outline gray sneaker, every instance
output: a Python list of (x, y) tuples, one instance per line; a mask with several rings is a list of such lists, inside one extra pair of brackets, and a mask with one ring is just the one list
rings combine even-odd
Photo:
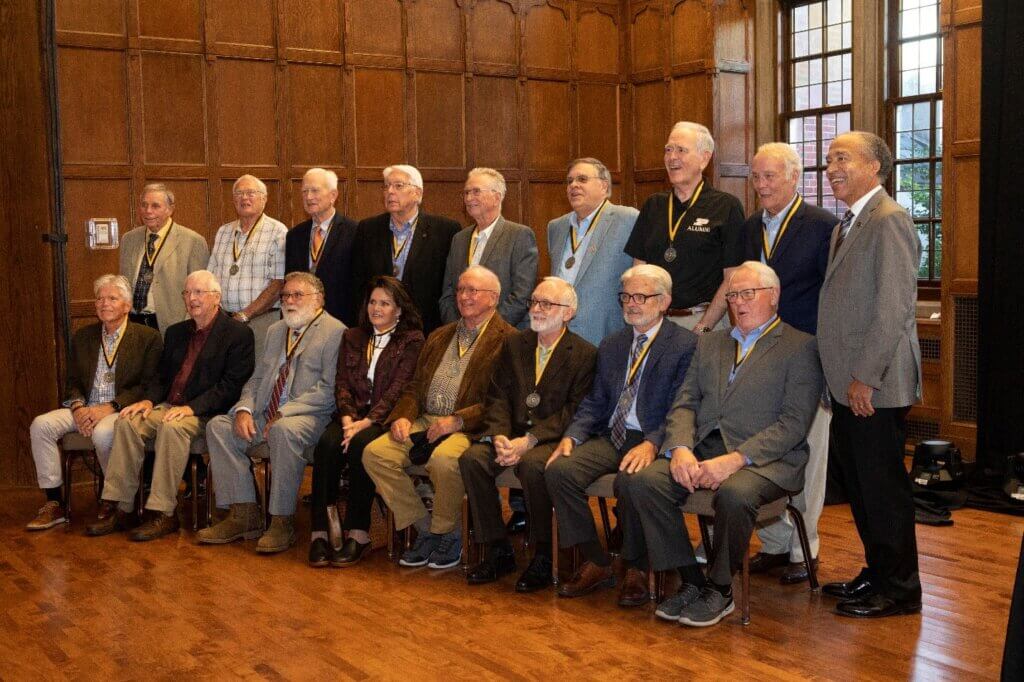
[(725, 597), (717, 590), (712, 587), (705, 587), (695, 601), (682, 609), (678, 623), (695, 627), (708, 627), (716, 624), (733, 611), (735, 607), (732, 597)]
[(461, 560), (462, 548), (461, 536), (455, 533), (447, 533), (440, 536), (440, 541), (429, 558), (428, 567), (434, 569), (444, 569), (453, 567), (459, 564)]
[(695, 602), (700, 596), (700, 589), (693, 585), (688, 583), (684, 583), (676, 594), (662, 601), (657, 607), (655, 615), (663, 619), (671, 621), (678, 621), (684, 608)]
[(427, 564), (432, 553), (441, 541), (442, 536), (428, 532), (418, 535), (412, 547), (404, 553), (398, 564), (405, 567), (419, 567)]

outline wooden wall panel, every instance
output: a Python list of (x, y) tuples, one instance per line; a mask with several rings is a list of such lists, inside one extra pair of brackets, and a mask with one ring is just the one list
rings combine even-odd
[(397, 0), (349, 0), (346, 4), (346, 16), (347, 20), (346, 33), (349, 39), (347, 46), (353, 55), (387, 55), (399, 57), (403, 54), (402, 18), (401, 3)]
[(221, 45), (272, 47), (276, 43), (275, 36), (274, 0), (216, 0), (205, 4), (208, 17), (208, 32), (206, 38), (208, 42)]
[(204, 72), (204, 65), (201, 56), (179, 54), (144, 52), (141, 57), (144, 146), (143, 157), (147, 164), (199, 165), (207, 162)]
[[(953, 62), (952, 69), (957, 95), (952, 103), (951, 111), (947, 109), (946, 128), (951, 129), (951, 140), (980, 140), (980, 118), (979, 105), (981, 98), (981, 79), (978, 75), (978, 60), (960, 58)], [(953, 34), (954, 55), (980, 55), (982, 34), (981, 25), (976, 25), (959, 29)]]
[(492, 77), (474, 77), (472, 81), (473, 139), (474, 165), (501, 168), (518, 167), (518, 149), (520, 137), (517, 83), (515, 79)]
[(66, 179), (64, 187), (64, 199), (66, 215), (65, 229), (68, 237), (67, 260), (67, 275), (69, 286), (69, 295), (72, 300), (93, 299), (92, 282), (102, 274), (118, 271), (119, 252), (115, 250), (102, 250), (92, 251), (86, 248), (86, 222), (91, 218), (117, 218), (122, 234), (135, 224), (134, 205), (128, 202), (129, 183), (127, 179), (105, 179)]
[(951, 210), (943, 224), (945, 236), (955, 230), (954, 239), (947, 241), (955, 241), (955, 249), (944, 249), (943, 280), (948, 276), (954, 281), (976, 283), (978, 276), (978, 233), (979, 227), (978, 200), (980, 189), (980, 156), (973, 155), (958, 158), (954, 157), (950, 163), (944, 166), (944, 179), (947, 184), (948, 204)]
[(477, 0), (471, 9), (468, 20), (470, 38), (472, 45), (473, 62), (508, 65), (517, 64), (518, 25), (512, 0)]
[(662, 27), (663, 16), (657, 5), (651, 4), (640, 9), (632, 19), (631, 30), (632, 57), (631, 66), (631, 72), (635, 73), (653, 69), (660, 69), (663, 65), (665, 32)]
[(419, 168), (463, 168), (466, 164), (465, 87), (465, 77), (461, 74), (452, 74), (421, 72), (415, 76), (417, 149), (415, 158)]
[(525, 50), (523, 62), (527, 68), (566, 70), (570, 67), (569, 60), (570, 50), (568, 10), (562, 2), (556, 3), (550, 0), (547, 4), (537, 5), (527, 10), (525, 22)]
[[(672, 79), (670, 87), (671, 95), (671, 106), (670, 125), (677, 121), (686, 120), (704, 124), (712, 129), (714, 122), (712, 110), (713, 104), (711, 93), (712, 77), (701, 71), (693, 74)], [(669, 130), (665, 129), (662, 136), (667, 138)], [(738, 114), (742, 116), (746, 113), (740, 110)]]
[(199, 0), (127, 0), (135, 5), (139, 23), (138, 34), (142, 36), (198, 41), (202, 40), (203, 18), (201, 13)]
[(546, 235), (547, 223), (554, 218), (566, 214), (571, 208), (568, 203), (564, 183), (539, 183), (535, 182), (530, 184), (530, 214), (525, 222), (533, 227), (536, 233), (540, 257), (538, 265), (538, 272), (542, 277), (551, 274), (550, 260), (547, 248)]
[(446, 216), (465, 226), (473, 222), (465, 212), (462, 191), (464, 187), (464, 180), (455, 181), (445, 182), (435, 181), (425, 183), (424, 196), (422, 206), (425, 212)]
[(408, 53), (410, 58), (434, 61), (445, 61), (457, 63), (464, 61), (462, 14), (456, 0), (414, 0), (406, 5), (408, 16)]
[(620, 87), (614, 84), (581, 83), (578, 88), (578, 135), (576, 156), (589, 156), (599, 159), (614, 173), (622, 169), (621, 156)]
[[(218, 227), (224, 222), (216, 186), (211, 192), (209, 182), (204, 179), (184, 179), (153, 176), (148, 181), (165, 183), (174, 193), (176, 198), (174, 217), (175, 221), (203, 235), (211, 246)], [(132, 201), (133, 211), (138, 209), (138, 197)]]
[(62, 150), (66, 164), (129, 164), (127, 67), (124, 53), (115, 51), (70, 48), (60, 53), (58, 61), (58, 86), (61, 92), (60, 105)]
[(581, 6), (577, 11), (576, 47), (576, 68), (581, 72), (617, 75), (620, 71), (620, 30), (616, 22), (616, 13), (607, 7), (591, 7)]
[(667, 90), (664, 81), (636, 85), (633, 90), (633, 133), (635, 160), (636, 170), (663, 169), (664, 147), (670, 127)]
[(357, 166), (386, 166), (398, 159), (406, 159), (404, 108), (404, 80), (402, 72), (382, 69), (355, 69), (353, 78), (355, 110), (355, 158)]
[(340, 20), (341, 14), (341, 0), (279, 0), (283, 17), (282, 28), (279, 35), (280, 44), (286, 48), (297, 48), (303, 51), (313, 51), (327, 53), (340, 53), (342, 49)]
[(124, 10), (124, 0), (56, 0), (56, 30), (61, 31), (70, 31), (94, 34), (124, 35), (125, 31)]
[(211, 94), (213, 99), (220, 161), (222, 165), (276, 167), (278, 163), (277, 154), (277, 124), (275, 112), (275, 66), (271, 62), (231, 59), (219, 59), (213, 64), (215, 87)]
[(299, 64), (287, 64), (289, 126), (288, 127), (290, 144), (287, 154), (290, 163), (293, 167), (344, 166), (343, 135), (346, 109), (343, 96), (343, 70), (332, 66)]
[(712, 35), (714, 28), (711, 15), (701, 0), (688, 0), (676, 5), (671, 16), (671, 64), (676, 65), (690, 64), (706, 59), (710, 54), (713, 43), (706, 38)]
[(572, 154), (572, 147), (569, 126), (571, 119), (568, 115), (570, 104), (569, 87), (567, 83), (533, 80), (527, 82), (528, 124), (528, 137), (526, 143), (529, 150), (528, 168), (532, 170), (561, 170)]

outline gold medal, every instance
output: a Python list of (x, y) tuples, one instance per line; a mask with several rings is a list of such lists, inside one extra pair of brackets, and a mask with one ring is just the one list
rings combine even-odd
[(666, 249), (664, 253), (664, 260), (668, 263), (673, 262), (677, 257), (677, 250), (671, 246)]
[(229, 270), (229, 274), (232, 275), (236, 275), (239, 271), (239, 266), (236, 264), (232, 264)]
[(566, 269), (570, 269), (574, 266), (576, 261), (574, 256), (570, 256), (565, 262), (565, 267)]
[(541, 398), (539, 394), (535, 392), (528, 394), (525, 400), (526, 405), (530, 408), (535, 408), (541, 403)]

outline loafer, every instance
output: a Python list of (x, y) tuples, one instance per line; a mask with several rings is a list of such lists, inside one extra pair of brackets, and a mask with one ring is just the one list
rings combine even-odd
[(153, 540), (168, 534), (175, 533), (179, 530), (179, 522), (176, 513), (172, 513), (170, 516), (158, 511), (150, 514), (148, 519), (140, 526), (129, 534), (129, 540), (136, 542), (143, 542)]
[(836, 607), (836, 613), (844, 616), (858, 618), (879, 618), (907, 614), (917, 613), (921, 611), (922, 605), (920, 600), (899, 600), (877, 593), (872, 593), (860, 599), (839, 602)]
[(117, 507), (116, 503), (110, 502), (105, 500), (101, 500), (97, 514), (97, 520), (104, 520), (116, 513)]
[[(806, 566), (804, 562), (791, 562), (786, 567), (779, 578), (779, 582), (783, 585), (791, 585), (804, 582), (809, 579), (809, 575)], [(810, 562), (816, 571), (818, 567), (818, 558), (814, 558)]]
[(467, 574), (467, 583), (471, 585), (485, 584), (496, 581), (501, 577), (515, 571), (517, 567), (514, 553), (509, 549), (505, 550), (492, 551), (489, 556), (472, 568)]
[(526, 530), (527, 522), (527, 514), (523, 511), (513, 511), (509, 520), (506, 525), (506, 533), (510, 535), (518, 534), (523, 532)]
[(365, 554), (369, 553), (372, 543), (360, 543), (351, 537), (346, 539), (341, 548), (333, 556), (330, 561), (331, 566), (336, 567), (349, 567), (359, 562)]
[(85, 531), (85, 535), (95, 537), (107, 535), (115, 532), (127, 530), (132, 524), (136, 517), (134, 512), (125, 512), (116, 508), (114, 514), (104, 519), (100, 519), (88, 526)]
[(533, 592), (544, 589), (553, 584), (552, 571), (552, 558), (541, 554), (536, 554), (527, 568), (521, 575), (517, 581), (515, 588), (516, 592), (523, 593)]
[(647, 573), (631, 566), (626, 572), (619, 592), (618, 605), (621, 607), (634, 607), (646, 604), (650, 599), (650, 593), (648, 587), (649, 582)]
[(776, 568), (786, 567), (789, 563), (789, 553), (774, 554), (762, 552), (759, 552), (749, 559), (748, 565), (750, 574), (762, 574)]
[(875, 585), (867, 578), (861, 574), (852, 581), (828, 583), (822, 586), (823, 593), (843, 600), (857, 600), (865, 597), (875, 592)]
[(585, 561), (578, 571), (574, 574), (570, 581), (559, 586), (558, 595), (565, 598), (574, 598), (584, 596), (602, 588), (614, 587), (616, 579), (610, 566), (601, 567), (589, 561)]
[(328, 566), (333, 554), (333, 549), (325, 538), (317, 538), (311, 541), (309, 549), (308, 563), (311, 567), (320, 568)]

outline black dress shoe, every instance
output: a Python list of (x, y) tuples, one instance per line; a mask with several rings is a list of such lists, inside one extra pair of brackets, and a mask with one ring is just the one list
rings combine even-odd
[(482, 584), (493, 582), (503, 576), (516, 571), (516, 562), (514, 552), (509, 551), (492, 551), (489, 556), (472, 568), (467, 574), (467, 583), (471, 585)]
[(359, 562), (365, 554), (369, 553), (372, 542), (360, 543), (351, 537), (346, 539), (341, 548), (330, 561), (331, 566), (336, 567), (349, 567)]
[(823, 585), (822, 590), (825, 594), (844, 600), (855, 600), (863, 598), (875, 592), (875, 585), (867, 578), (862, 575), (860, 575), (852, 581), (844, 582), (834, 582)]
[(525, 593), (532, 592), (547, 588), (553, 584), (552, 575), (552, 561), (550, 557), (542, 554), (535, 555), (528, 567), (519, 578), (515, 587), (516, 592)]
[(328, 541), (323, 538), (315, 538), (310, 544), (308, 562), (311, 567), (319, 568), (326, 567), (329, 563), (334, 552)]
[[(779, 582), (783, 585), (791, 585), (801, 583), (809, 580), (809, 576), (805, 562), (790, 562), (780, 577)], [(818, 559), (815, 558), (810, 561), (816, 571), (818, 567)]]
[(899, 600), (877, 593), (873, 593), (859, 599), (840, 602), (836, 607), (836, 612), (840, 615), (859, 618), (879, 618), (905, 614), (911, 614), (920, 612), (922, 607), (921, 600)]
[(759, 552), (749, 559), (748, 566), (750, 574), (761, 574), (773, 569), (787, 566), (789, 562), (789, 553), (774, 554), (762, 552)]
[(527, 516), (526, 512), (520, 511), (514, 511), (506, 525), (506, 533), (510, 535), (522, 533), (526, 530), (527, 522)]

